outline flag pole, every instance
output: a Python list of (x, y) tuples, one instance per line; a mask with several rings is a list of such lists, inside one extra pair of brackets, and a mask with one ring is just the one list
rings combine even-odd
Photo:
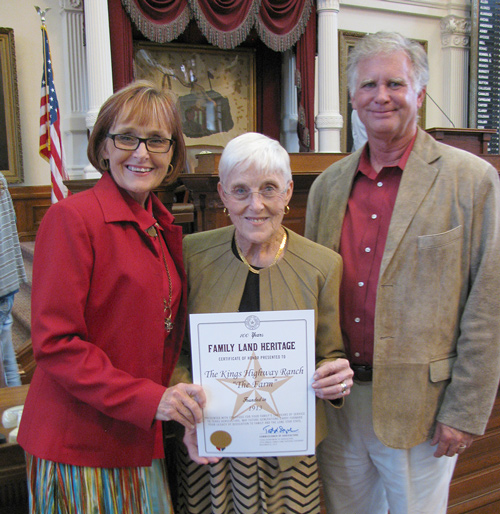
[(64, 181), (69, 179), (65, 169), (60, 126), (60, 119), (59, 106), (56, 93), (55, 86), (53, 82), (53, 70), (49, 44), (45, 17), (50, 8), (41, 9), (40, 7), (34, 6), (36, 11), (40, 17), (41, 25), (43, 52), (43, 72), (41, 88), (40, 107), (40, 135), (39, 152), (41, 157), (48, 162), (50, 166), (52, 189), (52, 203), (61, 200), (70, 194)]
[[(44, 76), (47, 76), (47, 59), (45, 41), (44, 32), (46, 32), (46, 20), (45, 15), (51, 8), (42, 9), (38, 6), (33, 6), (40, 17), (41, 22), (42, 40), (42, 44), (44, 72)], [(50, 131), (47, 131), (47, 137), (46, 146), (50, 152)], [(48, 109), (45, 115), (46, 123), (47, 128), (50, 124), (49, 118), (50, 116)]]

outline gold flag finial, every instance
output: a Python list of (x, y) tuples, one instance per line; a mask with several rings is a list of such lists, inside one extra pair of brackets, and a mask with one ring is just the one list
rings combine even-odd
[(40, 7), (36, 6), (34, 6), (36, 10), (40, 17), (42, 25), (44, 26), (45, 24), (45, 17), (46, 13), (52, 8), (46, 8), (42, 10)]

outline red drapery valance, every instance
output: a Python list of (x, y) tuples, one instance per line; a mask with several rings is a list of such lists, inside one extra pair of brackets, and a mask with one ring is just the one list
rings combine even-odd
[(235, 48), (246, 39), (251, 29), (255, 27), (262, 41), (274, 51), (284, 51), (292, 47), (304, 32), (315, 0), (120, 0), (139, 31), (149, 40), (161, 43), (169, 42), (176, 38), (185, 30), (190, 18), (194, 17), (200, 30), (210, 43), (220, 48), (227, 49)]
[(187, 0), (120, 0), (137, 29), (149, 40), (156, 42), (162, 43), (171, 41), (183, 33), (191, 17), (191, 12), (188, 5)]

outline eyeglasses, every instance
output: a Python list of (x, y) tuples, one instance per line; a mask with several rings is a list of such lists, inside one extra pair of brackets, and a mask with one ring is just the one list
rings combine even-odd
[(256, 194), (260, 195), (263, 199), (272, 199), (276, 197), (284, 194), (286, 190), (281, 191), (272, 185), (267, 185), (266, 187), (260, 190), (256, 191), (251, 191), (250, 189), (243, 187), (235, 187), (232, 191), (228, 192), (223, 188), (224, 193), (229, 196), (233, 197), (236, 201), (244, 201), (250, 198), (251, 195)]
[(128, 151), (133, 151), (137, 149), (141, 143), (145, 144), (147, 150), (152, 153), (167, 153), (175, 142), (173, 139), (156, 137), (148, 138), (140, 138), (135, 136), (122, 134), (113, 134), (109, 133), (105, 136), (113, 140), (114, 146), (118, 149)]

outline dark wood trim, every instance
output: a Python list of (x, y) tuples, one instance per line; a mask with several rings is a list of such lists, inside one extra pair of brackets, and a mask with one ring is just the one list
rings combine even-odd
[(17, 228), (20, 241), (33, 241), (41, 221), (51, 204), (51, 185), (46, 186), (13, 186), (9, 188), (17, 218)]
[(481, 514), (491, 514), (500, 512), (500, 392), (499, 392), (484, 435), (476, 437), (472, 446), (458, 460), (450, 487), (448, 514), (464, 514), (468, 513)]

